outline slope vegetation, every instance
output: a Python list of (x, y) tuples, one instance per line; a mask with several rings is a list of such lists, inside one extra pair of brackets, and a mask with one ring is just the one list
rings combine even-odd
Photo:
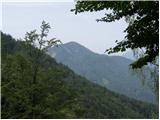
[[(1, 117), (4, 118), (49, 118), (100, 118), (158, 118), (158, 111), (157, 107), (151, 104), (146, 103), (135, 100), (115, 93), (110, 91), (105, 88), (91, 82), (80, 76), (75, 74), (72, 70), (61, 64), (56, 63), (54, 59), (44, 53), (43, 54), (43, 58), (41, 59), (40, 68), (38, 75), (38, 83), (33, 85), (32, 82), (32, 69), (33, 65), (31, 59), (27, 54), (27, 49), (23, 47), (23, 42), (17, 41), (10, 36), (3, 33), (1, 33), (2, 43), (2, 73), (1, 94), (2, 96), (1, 101)], [(37, 100), (33, 107), (32, 94), (36, 94), (35, 99)]]

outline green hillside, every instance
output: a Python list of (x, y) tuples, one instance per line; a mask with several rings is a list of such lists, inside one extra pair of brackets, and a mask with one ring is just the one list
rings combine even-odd
[(59, 45), (59, 47), (53, 46), (55, 47), (51, 47), (48, 51), (48, 54), (54, 58), (58, 63), (61, 63), (67, 66), (77, 74), (82, 76), (86, 78), (92, 82), (107, 88), (108, 89), (114, 92), (139, 100), (150, 103), (157, 104), (156, 96), (153, 92), (154, 83), (155, 79), (151, 78), (150, 75), (149, 69), (146, 68), (146, 72), (144, 73), (143, 73), (145, 77), (145, 82), (143, 85), (142, 80), (142, 73), (133, 74), (133, 70), (131, 70), (130, 65), (133, 61), (120, 56), (110, 56), (102, 54), (98, 54), (93, 52), (82, 45), (78, 43), (74, 42), (67, 42), (69, 43)]
[[(32, 58), (30, 58), (27, 52), (28, 50), (23, 46), (24, 42), (21, 41), (17, 41), (10, 36), (3, 33), (1, 33), (1, 56), (2, 61), (1, 66), (2, 71), (1, 74), (1, 118), (37, 118), (41, 119), (46, 118), (71, 118), (102, 118), (158, 118), (158, 106), (142, 102), (117, 94), (106, 89), (89, 81), (82, 77), (77, 75), (67, 67), (61, 64), (56, 63), (56, 61), (48, 55), (44, 53), (40, 53), (42, 54), (37, 80), (38, 79), (37, 83), (35, 84), (32, 83), (33, 69), (33, 63)], [(33, 51), (37, 49), (32, 47)], [(35, 94), (34, 99), (32, 98)]]

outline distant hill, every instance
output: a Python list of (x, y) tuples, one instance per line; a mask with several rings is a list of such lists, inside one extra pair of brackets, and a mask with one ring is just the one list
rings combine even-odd
[(70, 43), (63, 44), (58, 47), (56, 47), (50, 48), (48, 53), (53, 57), (55, 58), (57, 62), (62, 63), (70, 68), (78, 74), (85, 77), (89, 80), (95, 83), (105, 87), (115, 92), (134, 98), (138, 100), (147, 101), (147, 102), (156, 103), (156, 98), (151, 89), (148, 85), (152, 83), (152, 80), (146, 78), (146, 82), (143, 86), (142, 81), (138, 75), (132, 73), (132, 71), (129, 67), (129, 64), (133, 62), (132, 60), (119, 56), (109, 56), (102, 54), (98, 54), (91, 51), (85, 47), (75, 42), (68, 42)]
[[(41, 59), (39, 72), (37, 78), (37, 83), (35, 84), (32, 83), (32, 73), (33, 67), (32, 59), (28, 56), (27, 49), (23, 46), (25, 42), (19, 41), (15, 41), (10, 35), (2, 34), (1, 38), (2, 48), (2, 63), (1, 98), (1, 118), (24, 119), (29, 119), (33, 118), (44, 119), (54, 119), (59, 118), (63, 119), (68, 118), (68, 119), (75, 118), (92, 118), (96, 119), (97, 118), (101, 119), (114, 118), (158, 118), (158, 107), (154, 105), (143, 102), (138, 101), (113, 92), (86, 79), (76, 74), (71, 70), (67, 67), (63, 65), (56, 62), (53, 58), (46, 54), (42, 53), (43, 57)], [(37, 100), (38, 101), (34, 101), (35, 106), (32, 105), (33, 92)], [(36, 112), (33, 117), (32, 111)], [(31, 49), (35, 49), (34, 47)]]

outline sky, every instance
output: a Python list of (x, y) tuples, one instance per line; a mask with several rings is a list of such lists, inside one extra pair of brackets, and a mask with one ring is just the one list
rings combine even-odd
[(127, 23), (126, 23), (123, 18), (122, 20), (110, 23), (102, 22), (96, 22), (96, 19), (99, 18), (103, 17), (106, 11), (94, 12), (95, 13), (88, 12), (80, 13), (77, 15), (75, 15), (74, 12), (69, 11), (74, 8), (75, 4), (74, 2), (39, 2), (26, 2), (22, 0), (24, 2), (11, 2), (8, 0), (8, 2), (3, 2), (2, 5), (2, 12), (0, 15), (2, 14), (2, 31), (11, 35), (15, 38), (18, 39), (20, 38), (24, 38), (26, 32), (28, 32), (34, 29), (38, 30), (41, 23), (44, 20), (49, 23), (52, 29), (50, 30), (49, 34), (49, 38), (51, 38), (55, 37), (65, 43), (72, 41), (74, 41), (79, 43), (88, 48), (94, 52), (101, 54), (103, 54), (107, 47), (108, 48), (113, 47), (117, 44), (115, 44), (115, 40), (123, 40), (125, 35), (124, 31), (127, 26)]

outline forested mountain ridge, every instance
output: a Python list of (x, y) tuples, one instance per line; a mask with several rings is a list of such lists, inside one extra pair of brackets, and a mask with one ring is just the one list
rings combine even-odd
[[(1, 42), (2, 62), (1, 66), (2, 70), (1, 91), (1, 117), (4, 118), (54, 118), (158, 118), (158, 110), (156, 106), (151, 104), (144, 103), (115, 93), (110, 91), (105, 88), (90, 82), (84, 78), (76, 74), (64, 65), (56, 63), (54, 59), (44, 53), (41, 59), (40, 68), (38, 75), (38, 82), (36, 86), (32, 84), (32, 68), (33, 66), (31, 60), (27, 54), (27, 49), (23, 47), (23, 41), (17, 41), (10, 36), (3, 33), (1, 33)], [(33, 107), (31, 103), (32, 101), (32, 93), (36, 93), (36, 97), (37, 101), (35, 106)], [(33, 109), (35, 112), (34, 117), (32, 113)], [(34, 47), (31, 49), (35, 49)]]
[(156, 101), (156, 97), (153, 92), (152, 89), (153, 80), (151, 79), (150, 78), (148, 73), (146, 72), (144, 76), (145, 76), (145, 84), (143, 84), (140, 74), (134, 74), (132, 70), (128, 67), (133, 61), (129, 59), (119, 56), (108, 56), (104, 54), (99, 54), (95, 53), (83, 46), (75, 42), (68, 42), (70, 43), (63, 44), (58, 47), (54, 47), (50, 48), (48, 52), (51, 56), (55, 58), (57, 62), (62, 63), (70, 68), (78, 74), (85, 77), (90, 81), (105, 87), (115, 92), (140, 100), (153, 103), (157, 103)]

